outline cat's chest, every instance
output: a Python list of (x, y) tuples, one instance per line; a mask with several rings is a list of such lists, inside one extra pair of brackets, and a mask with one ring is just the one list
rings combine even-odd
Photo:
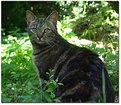
[(34, 51), (35, 55), (34, 53), (33, 56), (32, 56), (34, 64), (39, 68), (43, 68), (44, 70), (47, 69), (53, 69), (53, 68), (61, 54), (63, 53), (65, 49), (64, 49), (61, 47), (56, 48), (58, 47), (53, 48), (55, 47), (51, 48), (47, 48), (45, 50), (45, 48), (40, 50), (40, 51), (37, 52), (35, 48)]

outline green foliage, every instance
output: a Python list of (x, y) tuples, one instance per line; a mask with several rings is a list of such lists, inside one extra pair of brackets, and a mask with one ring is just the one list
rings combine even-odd
[[(54, 81), (52, 78), (53, 77), (53, 73), (50, 73), (54, 70), (50, 70), (51, 72), (46, 74), (51, 78), (47, 81), (44, 81), (45, 86), (44, 87), (40, 87), (38, 78), (33, 63), (32, 65), (31, 54), (32, 56), (31, 45), (29, 41), (28, 42), (28, 37), (21, 37), (18, 41), (17, 37), (13, 37), (9, 35), (7, 38), (5, 37), (1, 40), (6, 44), (2, 44), (2, 84), (2, 102), (60, 102), (59, 99), (60, 98), (55, 97), (54, 91), (57, 86), (62, 84), (57, 82), (59, 81), (57, 80)], [(24, 34), (26, 33), (21, 33)]]
[[(101, 8), (101, 11), (105, 12), (101, 15), (107, 15), (107, 11), (108, 9), (110, 10), (109, 6), (117, 13), (119, 12), (119, 2), (117, 1), (111, 1), (103, 2), (109, 4), (108, 6), (104, 7), (101, 7), (106, 5), (100, 3), (102, 2), (99, 1), (75, 1), (69, 0), (65, 1), (61, 0), (62, 1), (58, 0), (60, 1), (38, 1), (40, 2), (34, 1), (22, 1), (24, 2), (18, 1), (3, 1), (1, 2), (2, 8), (2, 29), (3, 27), (6, 31), (7, 32), (12, 30), (16, 30), (14, 29), (19, 28), (19, 33), (22, 29), (22, 31), (25, 31), (26, 27), (25, 21), (26, 23), (25, 14), (26, 10), (30, 10), (38, 16), (42, 18), (43, 17), (48, 16), (53, 10), (57, 10), (57, 11), (62, 14), (59, 14), (59, 20), (63, 19), (64, 16), (71, 16), (73, 18), (76, 14), (77, 19), (79, 16), (82, 17), (92, 13), (94, 14), (98, 11), (97, 10)], [(109, 12), (108, 15), (115, 15), (111, 13), (113, 12), (114, 14), (113, 10), (112, 12)], [(98, 21), (102, 20), (100, 19), (96, 20)], [(98, 16), (101, 17), (103, 16)], [(93, 19), (92, 17), (91, 19)]]
[[(118, 15), (115, 11), (109, 4), (109, 2), (77, 2), (79, 1), (74, 2), (68, 1), (69, 2), (58, 1), (57, 3), (60, 7), (60, 13), (58, 14), (64, 15), (60, 18), (64, 18), (60, 21), (58, 21), (58, 30), (60, 34), (63, 37), (69, 42), (78, 46), (85, 47), (89, 48), (90, 49), (99, 54), (101, 59), (103, 60), (106, 65), (110, 78), (116, 94), (116, 97), (118, 97), (119, 87), (119, 53), (118, 30)], [(57, 87), (59, 85), (63, 85), (60, 83), (58, 83), (58, 80), (53, 80), (53, 71), (55, 70), (51, 70), (46, 74), (50, 77), (49, 80), (44, 81), (44, 85), (43, 87), (39, 85), (39, 81), (31, 58), (32, 50), (28, 35), (25, 31), (20, 33), (20, 29), (16, 27), (13, 28), (11, 24), (11, 26), (12, 30), (6, 32), (6, 29), (3, 28), (1, 34), (2, 32), (2, 39), (1, 54), (2, 60), (1, 64), (2, 72), (1, 70), (2, 79), (1, 83), (2, 93), (2, 102), (60, 102), (59, 98), (55, 96), (54, 91)], [(104, 97), (101, 97), (100, 102), (104, 102)], [(18, 15), (23, 14), (24, 10)], [(39, 7), (34, 6), (37, 10)], [(13, 11), (17, 10), (14, 7)], [(103, 96), (105, 96), (105, 93), (103, 92)], [(16, 8), (20, 7), (21, 6), (16, 6)], [(46, 14), (48, 15), (51, 12), (49, 11), (50, 12)], [(19, 20), (24, 21), (20, 19), (19, 17)], [(30, 7), (29, 5), (28, 3), (28, 7)]]
[[(56, 97), (54, 91), (55, 93), (55, 89), (60, 85), (64, 85), (60, 83), (59, 84), (58, 79), (54, 80), (54, 76), (53, 73), (54, 75), (54, 70), (49, 70), (49, 72), (46, 72), (46, 74), (49, 78), (49, 80), (44, 80), (43, 86), (44, 85), (42, 88), (43, 91), (44, 89), (44, 93), (42, 97), (43, 102), (60, 102), (59, 97)], [(45, 97), (45, 95), (46, 95), (46, 96)]]
[(68, 25), (68, 27), (72, 29), (73, 33), (80, 38), (88, 39), (96, 41), (103, 41), (107, 42), (109, 38), (111, 39), (115, 37), (116, 39), (118, 36), (118, 15), (115, 10), (114, 11), (108, 2), (90, 2), (86, 1), (84, 2), (78, 2), (78, 6), (73, 6), (72, 11), (72, 12), (69, 16), (63, 17), (66, 19), (63, 19), (62, 23), (67, 23), (62, 25), (64, 28), (65, 26), (63, 25)]
[[(2, 102), (32, 102), (34, 97), (36, 97), (37, 94), (34, 93), (39, 93), (39, 85), (38, 83), (36, 74), (34, 70), (34, 67), (31, 61), (31, 47), (29, 41), (24, 41), (28, 39), (28, 37), (24, 37), (19, 40), (17, 40), (17, 37), (8, 36), (7, 38), (2, 38), (3, 42), (8, 44), (2, 44), (2, 66), (1, 64), (2, 70)], [(34, 88), (35, 87), (37, 88)]]

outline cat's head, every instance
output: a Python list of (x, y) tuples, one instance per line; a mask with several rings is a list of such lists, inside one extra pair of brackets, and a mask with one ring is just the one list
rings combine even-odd
[(43, 43), (51, 43), (54, 39), (56, 32), (57, 34), (57, 29), (56, 27), (58, 18), (58, 14), (57, 11), (53, 11), (47, 18), (39, 18), (34, 15), (31, 11), (27, 10), (26, 13), (26, 19), (28, 27), (27, 29), (28, 31), (29, 37), (30, 35), (30, 39), (33, 45), (33, 43), (38, 43), (40, 44)]

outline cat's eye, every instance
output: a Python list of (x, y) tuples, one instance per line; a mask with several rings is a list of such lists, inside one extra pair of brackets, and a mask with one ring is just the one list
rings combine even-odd
[(51, 31), (49, 30), (51, 29), (47, 28), (45, 30), (44, 28), (44, 33), (47, 33)]
[(36, 30), (36, 28), (30, 28), (31, 32), (35, 32)]

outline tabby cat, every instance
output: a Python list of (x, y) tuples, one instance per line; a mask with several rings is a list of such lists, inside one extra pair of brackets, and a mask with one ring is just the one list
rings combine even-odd
[(27, 28), (30, 39), (33, 49), (33, 60), (36, 67), (38, 71), (39, 77), (44, 80), (48, 80), (48, 78), (46, 74), (50, 69), (54, 69), (54, 79), (58, 78), (59, 82), (63, 84), (63, 85), (58, 87), (55, 91), (55, 93), (57, 97), (61, 97), (61, 102), (85, 102), (89, 101), (98, 102), (99, 98), (102, 94), (102, 72), (104, 72), (105, 79), (105, 83), (106, 91), (105, 89), (106, 95), (106, 102), (114, 102), (114, 92), (111, 84), (109, 78), (107, 71), (103, 63), (97, 54), (86, 48), (73, 45), (69, 43), (58, 34), (56, 24), (57, 26), (58, 15), (57, 11), (53, 11), (47, 18), (39, 18), (34, 15), (31, 11), (27, 10), (26, 12), (26, 16), (28, 28)]

